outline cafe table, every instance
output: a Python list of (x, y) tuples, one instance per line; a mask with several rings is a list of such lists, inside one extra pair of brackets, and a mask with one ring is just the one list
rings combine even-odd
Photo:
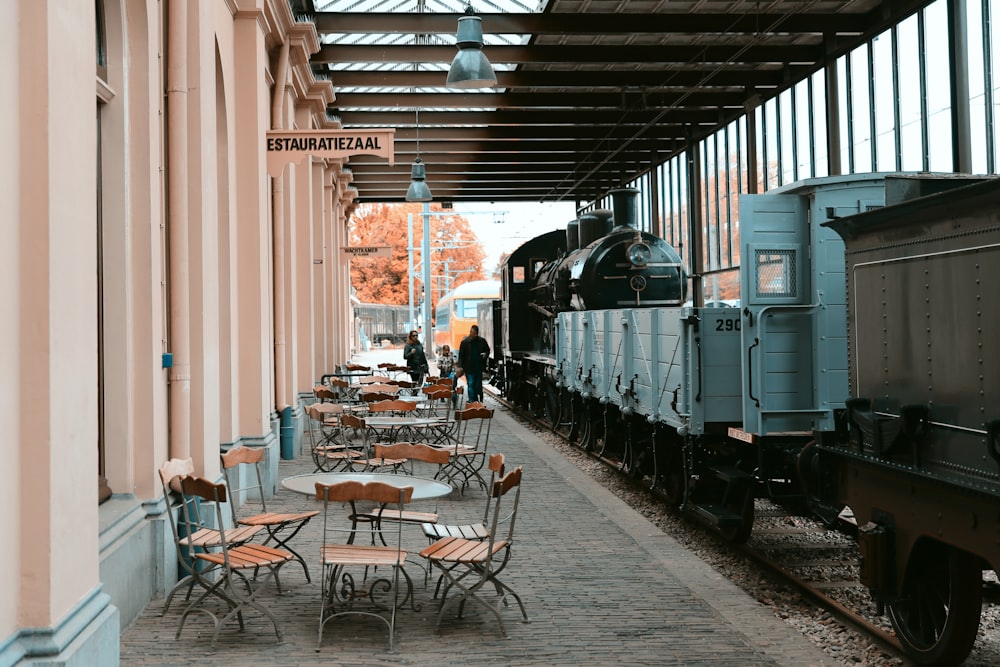
[(281, 482), (282, 488), (306, 495), (316, 496), (315, 484), (320, 483), (330, 485), (341, 482), (352, 481), (363, 483), (376, 482), (382, 482), (398, 488), (413, 487), (412, 500), (423, 500), (440, 498), (452, 492), (453, 487), (446, 483), (436, 480), (400, 474), (353, 472), (320, 472), (316, 473), (302, 474), (284, 478)]
[(417, 436), (421, 433), (425, 435), (442, 424), (441, 419), (434, 417), (390, 416), (370, 415), (365, 418), (365, 423), (376, 442), (393, 443), (406, 439), (416, 441), (423, 439)]

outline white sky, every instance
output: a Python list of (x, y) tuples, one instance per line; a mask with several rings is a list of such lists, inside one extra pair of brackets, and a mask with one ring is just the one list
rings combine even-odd
[(567, 223), (576, 218), (575, 203), (571, 201), (550, 203), (517, 202), (513, 203), (456, 203), (454, 211), (467, 219), (487, 254), (483, 268), (489, 275), (496, 266), (501, 254), (512, 251), (528, 240), (554, 229), (565, 229)]

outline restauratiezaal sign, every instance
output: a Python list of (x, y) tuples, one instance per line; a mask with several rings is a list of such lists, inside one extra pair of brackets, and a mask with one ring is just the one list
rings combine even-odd
[(389, 165), (394, 165), (394, 128), (387, 129), (347, 130), (304, 130), (270, 131), (266, 132), (266, 153), (268, 175), (278, 178), (286, 165), (292, 162), (297, 162), (308, 156), (323, 158), (340, 158), (363, 154), (372, 155), (387, 158)]
[(392, 246), (346, 246), (341, 248), (343, 254), (346, 258), (375, 257), (379, 257), (392, 258)]

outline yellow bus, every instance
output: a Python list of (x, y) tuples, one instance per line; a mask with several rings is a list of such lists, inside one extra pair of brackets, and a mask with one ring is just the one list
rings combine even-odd
[(477, 324), (477, 308), (479, 303), (499, 299), (501, 281), (491, 280), (482, 280), (464, 283), (446, 294), (439, 300), (436, 310), (434, 333), (435, 350), (439, 350), (443, 345), (448, 344), (456, 355), (462, 339), (468, 335), (471, 325)]

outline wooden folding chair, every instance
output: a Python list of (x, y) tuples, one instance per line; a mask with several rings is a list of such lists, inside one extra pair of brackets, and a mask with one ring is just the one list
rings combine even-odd
[(486, 460), (492, 421), (494, 411), (476, 403), (471, 403), (463, 409), (454, 411), (452, 429), (446, 434), (448, 439), (453, 441), (452, 450), (453, 455), (450, 464), (441, 470), (438, 477), (458, 487), (462, 496), (471, 479), (475, 479), (488, 493), (489, 487), (480, 472)]
[[(323, 503), (323, 531), (321, 561), (323, 570), (322, 599), (316, 651), (321, 649), (324, 628), (330, 620), (350, 615), (358, 615), (376, 618), (387, 624), (389, 635), (389, 651), (393, 651), (396, 610), (412, 596), (412, 583), (404, 568), (407, 553), (401, 546), (401, 523), (396, 524), (395, 544), (390, 546), (362, 545), (354, 543), (359, 530), (356, 503), (365, 501), (402, 511), (412, 499), (413, 487), (397, 487), (379, 482), (362, 483), (349, 481), (329, 485), (316, 483), (316, 498)], [(351, 509), (351, 528), (339, 528), (334, 525), (337, 519), (331, 504), (349, 502)], [(376, 579), (367, 582), (368, 568), (381, 568), (392, 571), (388, 576), (378, 573)], [(337, 532), (348, 535), (344, 541), (332, 542), (333, 538)], [(361, 609), (355, 608), (358, 603), (366, 598), (372, 606)], [(406, 594), (401, 597), (401, 575), (406, 586)], [(358, 568), (364, 569), (359, 580)]]
[[(457, 537), (442, 538), (421, 551), (419, 555), (440, 572), (444, 584), (436, 627), (440, 633), (441, 622), (447, 610), (457, 605), (460, 619), (467, 601), (478, 604), (491, 612), (497, 620), (504, 635), (506, 631), (499, 607), (508, 603), (508, 598), (513, 598), (518, 604), (524, 622), (530, 622), (519, 594), (499, 578), (510, 560), (521, 487), (522, 468), (518, 467), (494, 482), (489, 495), (493, 504), (488, 535), (485, 539), (468, 539)], [(484, 597), (488, 583), (495, 591), (498, 597), (493, 604)], [(505, 515), (507, 495), (511, 490), (515, 491), (510, 510)], [(497, 534), (501, 520), (506, 522), (506, 529), (502, 538)], [(459, 593), (448, 597), (456, 588)]]
[[(291, 552), (303, 568), (307, 581), (311, 582), (308, 566), (302, 556), (291, 547), (288, 543), (311, 519), (319, 514), (318, 510), (293, 513), (277, 513), (268, 511), (266, 504), (261, 466), (264, 459), (264, 452), (261, 448), (239, 447), (230, 450), (220, 456), (223, 471), (230, 494), (230, 507), (234, 525), (259, 526), (267, 531), (268, 536), (263, 544), (268, 544), (273, 540), (277, 548)], [(261, 512), (238, 519), (234, 498), (245, 496), (248, 503), (259, 499)], [(253, 469), (253, 474), (240, 474), (240, 467)], [(280, 593), (280, 580), (276, 577), (276, 584)]]
[[(204, 613), (213, 619), (214, 626), (212, 644), (214, 649), (221, 628), (234, 617), (239, 621), (240, 629), (244, 630), (243, 612), (248, 608), (256, 609), (272, 622), (279, 644), (282, 640), (282, 634), (276, 618), (268, 609), (257, 601), (257, 596), (270, 578), (275, 577), (282, 566), (296, 558), (291, 552), (260, 544), (246, 543), (236, 546), (227, 541), (225, 531), (222, 531), (218, 551), (195, 552), (195, 558), (213, 565), (217, 574), (215, 582), (185, 608), (181, 616), (175, 638), (179, 639), (188, 616), (194, 613)], [(227, 502), (227, 486), (189, 475), (180, 479), (181, 490), (186, 496), (214, 503), (217, 525), (224, 525), (222, 505)], [(181, 513), (189, 530), (195, 530), (200, 523), (196, 503), (183, 503)], [(206, 604), (214, 596), (226, 603), (228, 612), (220, 618), (216, 610)], [(249, 579), (251, 573), (258, 585), (252, 588)]]
[[(179, 566), (183, 574), (167, 595), (161, 614), (166, 614), (176, 593), (183, 589), (188, 589), (184, 600), (189, 600), (195, 585), (209, 589), (214, 584), (206, 576), (213, 567), (205, 561), (196, 561), (194, 555), (197, 551), (218, 550), (221, 546), (223, 536), (217, 526), (198, 521), (196, 525), (184, 522), (182, 506), (199, 501), (182, 496), (180, 479), (194, 474), (193, 458), (181, 459), (170, 459), (158, 469), (172, 535), (177, 553)], [(225, 538), (228, 544), (237, 545), (251, 540), (262, 528), (255, 526), (238, 526), (225, 530)], [(178, 501), (177, 519), (174, 514), (174, 501)]]
[[(454, 537), (472, 540), (481, 540), (487, 538), (489, 533), (490, 513), (493, 506), (493, 499), (488, 495), (485, 504), (483, 519), (480, 523), (462, 524), (441, 524), (436, 521), (423, 523), (422, 530), (431, 542), (448, 537)], [(488, 469), (492, 472), (488, 488), (492, 488), (495, 481), (504, 475), (505, 458), (502, 453), (489, 455)]]
[(340, 406), (333, 406), (329, 404), (313, 404), (306, 407), (306, 414), (308, 418), (306, 432), (310, 441), (310, 449), (315, 467), (314, 472), (329, 472), (350, 468), (350, 460), (364, 455), (352, 447), (353, 439), (349, 437), (350, 432), (345, 425), (345, 417), (349, 421), (355, 418), (351, 415), (344, 414)]
[[(374, 461), (387, 460), (397, 470), (414, 461), (418, 461), (440, 466), (447, 464), (451, 456), (449, 451), (418, 443), (397, 443), (393, 444), (374, 444)], [(382, 521), (400, 521), (407, 523), (424, 524), (422, 523), (435, 524), (440, 517), (436, 512), (428, 512), (389, 510), (381, 506), (357, 513), (358, 518), (372, 522), (377, 533)], [(375, 470), (379, 469), (376, 465)]]

